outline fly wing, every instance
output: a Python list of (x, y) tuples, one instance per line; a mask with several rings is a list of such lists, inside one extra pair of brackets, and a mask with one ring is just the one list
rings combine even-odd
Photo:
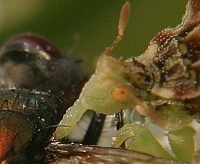
[(94, 164), (98, 163), (105, 164), (114, 164), (112, 163), (121, 164), (128, 164), (132, 163), (132, 164), (136, 163), (145, 164), (171, 164), (169, 163), (178, 164), (182, 164), (182, 162), (171, 160), (164, 159), (138, 152), (121, 149), (110, 148), (106, 147), (90, 146), (66, 144), (62, 144), (58, 143), (54, 142), (56, 143), (51, 143), (46, 149), (49, 161), (48, 160), (49, 164), (55, 164), (68, 163), (73, 164), (77, 163), (82, 164), (88, 163), (86, 164)]

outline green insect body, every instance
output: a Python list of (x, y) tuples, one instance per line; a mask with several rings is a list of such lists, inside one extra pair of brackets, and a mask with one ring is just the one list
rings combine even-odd
[[(121, 111), (126, 112), (126, 110), (135, 110), (143, 117), (145, 117), (144, 122), (140, 123), (132, 122), (126, 122), (122, 128), (118, 130), (117, 135), (113, 137), (113, 147), (120, 147), (124, 142), (127, 149), (134, 150), (165, 158), (178, 160), (188, 163), (195, 161), (195, 157), (199, 156), (198, 152), (195, 148), (195, 142), (194, 138), (195, 134), (191, 124), (195, 119), (199, 119), (200, 80), (199, 76), (200, 60), (200, 33), (200, 1), (196, 0), (189, 0), (186, 10), (186, 13), (181, 24), (174, 28), (169, 28), (164, 30), (159, 33), (152, 39), (148, 48), (145, 53), (140, 56), (126, 60), (121, 59), (117, 60), (109, 55), (122, 38), (127, 21), (129, 16), (130, 8), (127, 2), (122, 9), (119, 24), (119, 34), (115, 42), (102, 53), (97, 63), (97, 67), (95, 72), (90, 79), (85, 85), (79, 98), (72, 107), (68, 109), (54, 134), (56, 139), (61, 139), (69, 134), (85, 112), (89, 109), (106, 114), (114, 114)], [(170, 145), (170, 151), (163, 147), (156, 139), (147, 126), (154, 124), (163, 129)]]

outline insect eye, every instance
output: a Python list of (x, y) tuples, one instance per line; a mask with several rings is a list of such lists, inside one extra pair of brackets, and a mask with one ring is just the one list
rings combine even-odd
[(18, 62), (25, 62), (33, 60), (34, 58), (38, 58), (48, 60), (52, 58), (53, 57), (60, 57), (61, 55), (60, 51), (48, 40), (47, 39), (37, 35), (29, 34), (21, 34), (23, 35), (19, 35), (12, 38), (6, 42), (4, 44), (1, 50), (0, 55), (0, 62), (3, 63), (9, 60), (10, 60), (17, 63)]
[(0, 51), (0, 83), (5, 86), (10, 85), (32, 89), (38, 85), (45, 82), (46, 78), (49, 74), (48, 66), (54, 59), (56, 60), (62, 57), (62, 56), (58, 49), (47, 39), (37, 35), (33, 34), (23, 34), (14, 37), (5, 42)]

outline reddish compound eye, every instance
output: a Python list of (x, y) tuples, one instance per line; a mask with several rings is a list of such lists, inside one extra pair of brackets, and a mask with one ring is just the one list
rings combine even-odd
[(9, 53), (9, 54), (13, 52), (13, 54), (18, 51), (19, 52), (24, 52), (32, 54), (36, 54), (39, 55), (38, 57), (46, 59), (49, 59), (53, 57), (60, 57), (61, 55), (60, 51), (47, 39), (38, 35), (27, 33), (28, 34), (24, 34), (18, 35), (5, 42), (1, 50), (0, 58), (1, 58), (7, 54)]
[[(83, 80), (85, 82), (85, 74), (78, 64), (77, 60), (61, 55), (60, 51), (48, 40), (38, 35), (28, 33), (16, 36), (4, 43), (0, 51), (0, 85), (7, 86), (16, 86), (21, 88), (41, 90), (44, 91), (50, 91), (59, 92), (63, 90), (68, 90), (70, 88), (72, 83), (74, 87)], [(74, 73), (75, 70), (76, 76)], [(57, 84), (58, 86), (54, 85)]]
[(40, 84), (45, 80), (48, 73), (47, 68), (47, 63), (48, 63), (55, 59), (61, 58), (62, 56), (59, 50), (47, 39), (35, 34), (29, 33), (15, 36), (4, 43), (0, 51), (0, 63), (1, 71), (0, 75), (2, 84), (7, 86), (8, 85), (13, 84), (17, 86), (26, 88), (33, 89)]

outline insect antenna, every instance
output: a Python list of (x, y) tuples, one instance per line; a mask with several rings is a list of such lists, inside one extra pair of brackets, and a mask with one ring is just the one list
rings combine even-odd
[(131, 6), (130, 8), (130, 3), (128, 2), (126, 2), (123, 6), (121, 10), (118, 24), (118, 34), (115, 40), (111, 45), (111, 46), (106, 48), (103, 53), (104, 55), (108, 55), (111, 51), (112, 52), (115, 47), (119, 44), (122, 39), (124, 35), (124, 31), (128, 22), (130, 16)]

